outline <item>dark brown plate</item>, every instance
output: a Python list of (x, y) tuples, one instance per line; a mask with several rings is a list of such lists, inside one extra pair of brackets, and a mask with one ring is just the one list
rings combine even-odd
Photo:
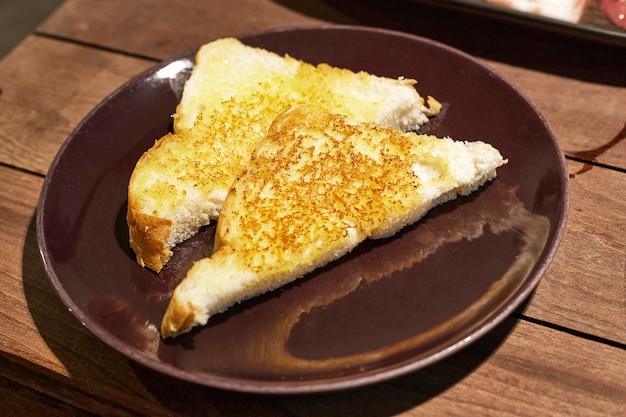
[(433, 95), (445, 104), (444, 111), (427, 126), (430, 133), (468, 140), (484, 139), (498, 148), (511, 161), (499, 171), (499, 178), (478, 192), (434, 209), (421, 221), (389, 240), (365, 242), (347, 257), (280, 290), (241, 304), (211, 319), (210, 324), (174, 340), (162, 341), (157, 330), (172, 290), (192, 261), (211, 252), (212, 225), (176, 249), (172, 262), (158, 276), (136, 264), (128, 244), (125, 219), (127, 182), (139, 156), (170, 128), (172, 115), (193, 62), (193, 53), (161, 64), (130, 81), (98, 105), (67, 139), (52, 164), (42, 191), (37, 219), (37, 232), (44, 265), (63, 302), (91, 332), (115, 349), (147, 367), (196, 383), (240, 391), (270, 393), (319, 392), (370, 384), (416, 370), (452, 354), (488, 332), (524, 301), (535, 287), (554, 254), (563, 231), (568, 199), (567, 177), (562, 152), (542, 116), (516, 88), (471, 57), (441, 44), (406, 34), (370, 28), (331, 26), (314, 28), (285, 29), (243, 36), (243, 42), (316, 63), (322, 62), (390, 77), (404, 76), (418, 79), (420, 93)]
[(426, 3), (434, 6), (454, 9), (470, 13), (486, 15), (502, 20), (510, 21), (533, 26), (538, 26), (553, 31), (590, 39), (597, 41), (620, 45), (626, 45), (626, 30), (614, 25), (601, 9), (601, 0), (589, 0), (579, 22), (571, 22), (554, 18), (492, 5), (480, 0), (411, 0), (416, 3)]

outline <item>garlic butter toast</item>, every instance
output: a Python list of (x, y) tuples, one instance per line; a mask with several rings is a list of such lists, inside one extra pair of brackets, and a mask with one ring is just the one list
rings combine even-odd
[(404, 130), (417, 129), (440, 110), (440, 104), (434, 99), (423, 100), (415, 89), (415, 80), (383, 78), (361, 72), (357, 73), (323, 64), (316, 66), (285, 56), (281, 56), (262, 49), (249, 47), (231, 37), (205, 44), (197, 53), (195, 65), (174, 116), (174, 131), (161, 138), (139, 160), (129, 181), (127, 218), (130, 244), (136, 255), (138, 263), (156, 271), (161, 270), (171, 256), (173, 247), (196, 233), (200, 227), (217, 218), (228, 189), (249, 161), (252, 150), (278, 114), (290, 106), (307, 104), (328, 112), (343, 114), (360, 121), (369, 121)]
[(197, 325), (204, 325), (210, 317), (241, 301), (280, 287), (346, 254), (366, 238), (381, 238), (391, 236), (403, 227), (415, 222), (434, 206), (473, 191), (496, 176), (496, 168), (506, 163), (497, 149), (483, 142), (463, 142), (404, 132), (372, 123), (358, 122), (341, 115), (323, 113), (314, 108), (298, 107), (279, 114), (254, 151), (249, 164), (230, 188), (217, 223), (214, 255), (196, 262), (175, 290), (162, 322), (162, 337), (175, 336)]

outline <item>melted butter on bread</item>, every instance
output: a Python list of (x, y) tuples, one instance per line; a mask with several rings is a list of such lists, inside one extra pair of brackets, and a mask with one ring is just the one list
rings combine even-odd
[(197, 262), (176, 289), (163, 320), (161, 330), (164, 337), (177, 335), (195, 326), (206, 324), (210, 316), (223, 311), (236, 303), (282, 286), (346, 254), (367, 238), (383, 238), (418, 220), (431, 208), (461, 194), (467, 195), (496, 176), (496, 169), (506, 162), (495, 148), (483, 142), (465, 142), (407, 133), (305, 107), (298, 107), (283, 113), (276, 118), (265, 137), (257, 145), (246, 168), (229, 190), (218, 221), (214, 255)]
[(327, 112), (341, 113), (360, 121), (368, 121), (404, 130), (417, 129), (439, 112), (440, 104), (430, 97), (425, 101), (414, 88), (415, 80), (378, 77), (364, 72), (355, 72), (322, 64), (315, 66), (287, 56), (281, 56), (263, 49), (250, 47), (233, 38), (224, 38), (205, 45), (197, 53), (195, 66), (184, 88), (183, 95), (174, 116), (174, 132), (164, 136), (140, 158), (129, 181), (127, 222), (130, 230), (130, 243), (141, 265), (159, 272), (171, 256), (173, 246), (196, 234), (200, 227), (217, 218), (229, 187), (248, 163), (256, 143), (264, 136), (272, 121), (278, 114), (290, 106), (306, 104)]

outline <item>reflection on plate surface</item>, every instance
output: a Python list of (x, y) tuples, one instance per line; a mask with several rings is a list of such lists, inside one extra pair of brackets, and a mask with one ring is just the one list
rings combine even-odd
[[(193, 53), (162, 64), (137, 77), (107, 98), (80, 124), (58, 153), (43, 187), (38, 215), (38, 236), (45, 267), (62, 300), (97, 337), (138, 362), (169, 375), (210, 386), (249, 392), (318, 392), (369, 384), (419, 369), (457, 351), (498, 324), (522, 302), (534, 288), (554, 254), (563, 230), (568, 197), (567, 176), (561, 151), (541, 115), (514, 87), (472, 58), (443, 45), (402, 33), (355, 27), (333, 26), (270, 31), (242, 37), (243, 42), (316, 63), (322, 62), (390, 77), (406, 76), (417, 79), (421, 94), (434, 96), (445, 104), (445, 111), (425, 127), (429, 133), (461, 139), (486, 141), (498, 148), (510, 163), (500, 169), (498, 179), (469, 197), (463, 197), (432, 210), (425, 218), (390, 239), (366, 242), (344, 258), (284, 288), (243, 303), (211, 319), (208, 325), (174, 339), (162, 340), (157, 331), (171, 293), (193, 261), (211, 253), (215, 225), (210, 225), (175, 249), (173, 259), (159, 275), (138, 266), (129, 247), (125, 220), (127, 183), (138, 157), (171, 127), (171, 117), (193, 63)], [(463, 82), (448, 75), (451, 68), (464, 71)]]

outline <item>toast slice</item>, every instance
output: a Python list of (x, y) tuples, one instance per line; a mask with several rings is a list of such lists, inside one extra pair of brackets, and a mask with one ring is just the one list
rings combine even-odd
[(174, 118), (174, 132), (164, 136), (140, 158), (129, 181), (127, 218), (131, 246), (140, 264), (159, 272), (171, 256), (173, 247), (196, 233), (204, 225), (217, 218), (230, 186), (247, 164), (257, 141), (263, 137), (275, 117), (288, 107), (301, 104), (312, 105), (324, 111), (343, 114), (360, 121), (369, 121), (404, 130), (417, 129), (438, 112), (441, 106), (435, 99), (424, 100), (415, 89), (415, 80), (382, 78), (362, 72), (357, 73), (323, 64), (316, 66), (285, 56), (281, 56), (262, 49), (249, 47), (231, 37), (205, 44), (197, 53), (195, 66), (186, 84)]
[(498, 150), (483, 142), (463, 142), (404, 132), (372, 123), (358, 122), (341, 115), (323, 113), (314, 108), (298, 107), (279, 114), (264, 139), (259, 142), (246, 169), (234, 183), (225, 200), (216, 230), (215, 253), (195, 263), (175, 290), (162, 322), (162, 337), (175, 336), (196, 326), (206, 324), (209, 318), (236, 303), (282, 286), (346, 254), (367, 238), (384, 238), (415, 222), (434, 206), (473, 191), (496, 176), (496, 168), (506, 163)]

